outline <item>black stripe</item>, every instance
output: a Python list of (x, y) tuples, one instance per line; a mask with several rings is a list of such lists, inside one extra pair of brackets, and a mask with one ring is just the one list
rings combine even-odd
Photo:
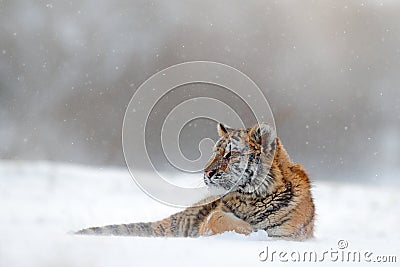
[(187, 237), (189, 232), (190, 226), (190, 219), (191, 218), (187, 217), (183, 220), (183, 226), (182, 224), (183, 232), (183, 236), (186, 237)]
[(161, 223), (159, 223), (158, 227), (160, 234), (160, 235), (165, 236), (165, 229)]
[[(277, 238), (282, 237), (286, 237), (301, 236), (301, 233), (304, 229), (306, 227), (313, 221), (314, 217), (314, 212), (313, 212), (310, 217), (306, 222), (307, 223), (303, 224), (302, 228), (297, 231), (294, 233), (287, 235), (272, 235), (268, 234), (269, 237), (275, 237)], [(271, 229), (271, 228), (279, 226), (280, 225), (272, 225), (274, 226), (269, 226), (264, 229), (264, 230)], [(292, 218), (289, 218), (282, 223), (280, 224), (282, 224)]]
[(170, 229), (173, 236), (178, 236), (179, 234), (178, 220), (176, 219), (178, 219), (176, 214), (171, 216)]
[(268, 226), (263, 229), (266, 230), (277, 227), (281, 226), (283, 224), (291, 219), (291, 217), (286, 217), (285, 215), (285, 217), (276, 223), (274, 224), (268, 225)]
[(247, 165), (243, 173), (244, 174), (248, 174), (248, 177), (252, 176), (254, 171), (250, 170), (250, 168), (253, 163), (255, 157), (256, 156), (252, 153), (248, 155), (248, 158)]
[[(263, 221), (269, 217), (269, 216), (277, 214), (276, 213), (276, 212), (288, 207), (292, 201), (293, 195), (291, 188), (291, 186), (288, 186), (282, 193), (278, 194), (274, 194), (270, 195), (271, 199), (268, 203), (265, 204), (265, 209), (257, 213), (254, 219), (250, 221), (248, 222), (252, 224), (257, 224)], [(281, 218), (281, 219), (289, 215), (295, 208), (294, 206), (294, 208), (287, 210), (287, 211)]]
[(294, 236), (293, 232), (292, 234), (282, 235), (276, 235), (268, 234), (268, 237), (279, 238), (285, 237), (290, 238), (292, 238)]
[(239, 142), (240, 140), (240, 138), (238, 136), (232, 135), (231, 138), (232, 139)]
[(303, 228), (307, 227), (313, 220), (315, 215), (315, 213), (313, 212), (310, 217), (303, 226)]

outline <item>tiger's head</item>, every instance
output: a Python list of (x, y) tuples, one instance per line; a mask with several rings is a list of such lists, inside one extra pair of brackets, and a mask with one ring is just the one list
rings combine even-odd
[(276, 140), (276, 135), (274, 129), (266, 123), (257, 124), (251, 128), (237, 129), (231, 129), (219, 123), (217, 127), (220, 138), (214, 146), (213, 155), (205, 167), (204, 174), (204, 181), (211, 191), (213, 193), (217, 195), (225, 193), (228, 191), (232, 192), (235, 191), (260, 194), (267, 192), (269, 184), (271, 183), (273, 178), (270, 176), (269, 172), (274, 156)]

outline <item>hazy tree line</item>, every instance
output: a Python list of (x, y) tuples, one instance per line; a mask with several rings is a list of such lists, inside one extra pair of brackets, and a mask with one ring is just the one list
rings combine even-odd
[(137, 87), (156, 71), (177, 63), (194, 60), (207, 60), (220, 62), (233, 66), (250, 76), (263, 90), (274, 112), (278, 133), (294, 159), (304, 164), (313, 177), (351, 179), (349, 174), (359, 174), (353, 177), (379, 179), (388, 169), (396, 169), (400, 162), (400, 92), (400, 4), (395, 1), (249, 1), (245, 3), (241, 1), (108, 1), (104, 0), (68, 1), (15, 1), (0, 1), (0, 157), (4, 159), (29, 160), (51, 160), (85, 164), (124, 166), (121, 144), (121, 127), (126, 106)]

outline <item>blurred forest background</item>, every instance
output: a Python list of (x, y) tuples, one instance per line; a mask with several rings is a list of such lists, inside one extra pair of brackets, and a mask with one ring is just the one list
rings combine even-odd
[[(0, 158), (15, 160), (46, 160), (105, 166), (125, 166), (121, 141), (121, 130), (124, 113), (130, 99), (139, 85), (157, 71), (177, 63), (195, 60), (206, 60), (224, 63), (239, 69), (255, 81), (267, 97), (275, 117), (278, 134), (294, 160), (305, 165), (313, 179), (334, 179), (368, 181), (395, 179), (400, 163), (400, 1), (204, 1), (90, 0), (46, 1), (0, 0)], [(206, 128), (209, 133), (216, 130)]]

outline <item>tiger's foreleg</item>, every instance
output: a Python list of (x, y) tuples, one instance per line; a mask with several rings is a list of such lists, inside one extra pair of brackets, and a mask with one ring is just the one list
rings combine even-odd
[(199, 230), (199, 234), (205, 236), (213, 235), (221, 233), (228, 231), (235, 231), (236, 233), (248, 235), (252, 232), (252, 227), (246, 222), (234, 216), (233, 214), (224, 212), (219, 210), (217, 210), (210, 213), (206, 220), (200, 225)]

